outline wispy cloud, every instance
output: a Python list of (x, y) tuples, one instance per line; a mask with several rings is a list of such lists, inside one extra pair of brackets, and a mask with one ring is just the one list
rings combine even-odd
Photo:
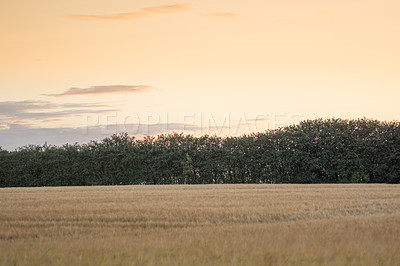
[(143, 8), (136, 11), (131, 12), (114, 14), (110, 15), (91, 15), (73, 14), (68, 16), (69, 18), (77, 20), (90, 21), (104, 21), (123, 20), (127, 20), (141, 18), (161, 14), (165, 14), (172, 13), (180, 11), (188, 10), (190, 6), (189, 4), (176, 4), (174, 5), (157, 6), (155, 7)]
[(54, 120), (54, 119), (77, 116), (88, 114), (100, 114), (119, 111), (118, 109), (111, 108), (111, 106), (100, 103), (69, 103), (59, 104), (46, 101), (38, 101), (28, 100), (26, 101), (14, 101), (0, 102), (0, 123), (3, 128), (8, 124), (14, 123), (29, 124), (34, 121)]
[(28, 100), (24, 101), (12, 101), (0, 102), (0, 115), (12, 115), (16, 114), (30, 111), (34, 110), (36, 111), (47, 110), (53, 108), (55, 108), (57, 105), (53, 103), (46, 101), (37, 101)]
[(233, 18), (237, 17), (237, 14), (236, 13), (226, 12), (215, 12), (211, 13), (205, 14), (210, 17), (225, 18)]
[(55, 118), (59, 118), (68, 117), (86, 114), (98, 114), (121, 111), (118, 109), (100, 109), (95, 110), (85, 109), (78, 109), (74, 110), (67, 110), (51, 112), (34, 112), (20, 113), (15, 115), (14, 117), (19, 119), (23, 119), (40, 120), (45, 119), (54, 120)]
[(136, 93), (148, 91), (152, 88), (151, 86), (143, 85), (107, 85), (103, 86), (94, 86), (87, 88), (79, 88), (73, 87), (62, 93), (56, 94), (44, 94), (42, 95), (49, 96), (58, 97), (78, 95), (88, 95), (101, 94), (124, 93)]

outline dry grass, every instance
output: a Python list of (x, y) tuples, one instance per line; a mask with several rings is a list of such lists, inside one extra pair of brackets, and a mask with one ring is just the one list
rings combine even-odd
[(191, 265), (195, 264), (218, 265), (261, 265), (272, 264), (313, 265), (327, 264), (332, 265), (400, 265), (400, 185), (191, 185), (172, 186), (61, 187), (53, 188), (12, 188), (0, 189), (0, 265), (33, 265), (37, 264), (60, 265)]

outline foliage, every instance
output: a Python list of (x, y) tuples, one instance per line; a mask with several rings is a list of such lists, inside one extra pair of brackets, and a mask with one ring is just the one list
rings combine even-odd
[(274, 130), (237, 137), (222, 138), (208, 135), (197, 137), (175, 133), (137, 140), (126, 133), (113, 135), (99, 142), (93, 141), (87, 144), (69, 144), (59, 147), (48, 145), (39, 146), (33, 145), (25, 146), (11, 152), (0, 149), (0, 187), (21, 186), (62, 186), (136, 184), (195, 184), (220, 183), (400, 183), (400, 122), (383, 122), (365, 119), (352, 120), (336, 119), (302, 121), (298, 124)]

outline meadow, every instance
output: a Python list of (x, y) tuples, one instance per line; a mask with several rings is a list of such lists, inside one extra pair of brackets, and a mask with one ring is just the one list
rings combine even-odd
[(0, 188), (0, 265), (200, 265), (400, 265), (400, 186), (382, 184), (288, 185), (240, 184), (234, 185), (164, 185), (130, 186), (56, 187), (17, 188)]

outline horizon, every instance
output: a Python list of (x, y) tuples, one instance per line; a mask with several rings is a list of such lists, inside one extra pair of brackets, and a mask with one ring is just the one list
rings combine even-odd
[[(67, 128), (61, 129), (65, 132), (55, 132), (53, 135), (57, 136), (61, 133), (63, 137), (48, 140), (44, 139), (42, 143), (30, 143), (19, 146), (12, 145), (15, 143), (9, 143), (8, 146), (0, 146), (0, 150), (11, 152), (33, 146), (38, 147), (55, 147), (60, 148), (66, 145), (84, 145), (102, 142), (115, 136), (121, 136), (126, 135), (134, 141), (142, 141), (149, 137), (154, 137), (156, 140), (164, 136), (174, 136), (177, 134), (183, 136), (190, 136), (195, 138), (210, 137), (218, 137), (222, 139), (235, 138), (245, 138), (252, 135), (273, 133), (280, 130), (284, 130), (299, 126), (303, 123), (312, 122), (340, 122), (344, 122), (350, 124), (353, 122), (378, 122), (378, 124), (390, 124), (399, 127), (400, 121), (396, 120), (391, 121), (370, 119), (364, 117), (355, 119), (329, 118), (318, 118), (301, 120), (294, 123), (284, 123), (286, 120), (274, 121), (273, 127), (260, 131), (255, 130), (251, 131), (250, 126), (257, 128), (258, 120), (252, 120), (245, 123), (241, 122), (233, 126), (225, 120), (223, 126), (211, 126), (209, 123), (207, 127), (193, 127), (193, 125), (185, 125), (179, 130), (172, 125), (174, 129), (170, 129), (171, 125), (165, 124), (140, 125), (140, 124), (135, 125), (131, 124), (123, 125), (119, 124), (115, 125), (107, 125), (78, 128)], [(62, 142), (61, 139), (68, 139), (68, 136), (80, 136), (84, 137), (67, 142)], [(134, 130), (127, 130), (130, 128), (137, 128)], [(37, 128), (38, 132), (44, 129)], [(55, 130), (49, 128), (44, 130)], [(259, 120), (264, 122), (264, 119)], [(251, 126), (249, 122), (253, 123)]]
[(3, 3), (0, 30), (2, 40), (0, 47), (0, 89), (0, 147), (10, 150), (30, 144), (41, 145), (45, 143), (56, 145), (102, 139), (115, 133), (126, 132), (137, 137), (175, 132), (196, 135), (212, 132), (220, 136), (233, 136), (260, 132), (297, 123), (303, 120), (322, 118), (360, 119), (364, 118), (382, 121), (400, 121), (396, 98), (400, 99), (400, 37), (397, 33), (400, 26), (399, 8), (400, 2), (392, 0), (355, 0), (340, 2), (306, 0), (301, 2), (288, 0), (271, 3), (258, 0), (245, 3), (238, 1), (178, 1), (162, 0), (140, 1), (99, 1), (94, 5), (80, 1), (56, 2), (48, 0)]

